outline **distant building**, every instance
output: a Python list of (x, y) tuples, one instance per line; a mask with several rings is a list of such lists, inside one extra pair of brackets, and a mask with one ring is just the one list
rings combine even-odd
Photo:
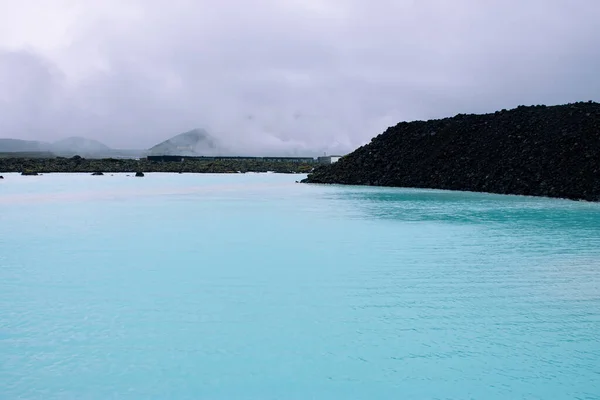
[(325, 164), (331, 164), (336, 162), (343, 156), (335, 155), (331, 155), (329, 156), (322, 156), (317, 158), (318, 163)]

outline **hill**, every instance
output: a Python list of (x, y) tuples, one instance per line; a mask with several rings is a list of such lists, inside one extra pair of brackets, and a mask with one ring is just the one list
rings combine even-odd
[(16, 139), (0, 139), (0, 154), (4, 157), (22, 157), (26, 154), (34, 158), (55, 156), (70, 157), (76, 155), (88, 158), (105, 158), (109, 157), (124, 158), (135, 158), (140, 157), (144, 154), (144, 150), (131, 150), (113, 149), (106, 145), (96, 140), (79, 137), (71, 137), (51, 143), (40, 141), (32, 141)]
[(316, 168), (303, 182), (426, 188), (542, 196), (600, 201), (600, 104), (593, 102), (579, 103), (556, 106), (520, 106), (515, 109), (480, 115), (461, 114), (445, 119), (399, 123), (333, 164)]
[(49, 143), (37, 141), (14, 139), (6, 138), (8, 139), (0, 139), (0, 153), (21, 152), (45, 152), (49, 151)]
[(71, 137), (50, 144), (50, 148), (54, 153), (62, 155), (79, 155), (83, 156), (88, 155), (109, 155), (113, 150), (106, 145), (96, 140), (79, 137)]
[(217, 141), (212, 137), (203, 129), (196, 129), (182, 133), (171, 138), (154, 146), (148, 150), (148, 155), (169, 155), (192, 156), (207, 156), (218, 155), (220, 151)]

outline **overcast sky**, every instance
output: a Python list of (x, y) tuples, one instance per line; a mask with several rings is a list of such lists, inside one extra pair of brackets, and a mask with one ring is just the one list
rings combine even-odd
[(227, 142), (250, 148), (346, 151), (362, 145), (389, 126), (404, 120), (437, 118), (463, 113), (488, 112), (525, 104), (553, 104), (600, 99), (600, 0), (155, 0), (0, 0), (0, 137), (47, 140), (78, 136), (98, 139), (115, 148), (146, 148), (179, 132), (201, 127)]

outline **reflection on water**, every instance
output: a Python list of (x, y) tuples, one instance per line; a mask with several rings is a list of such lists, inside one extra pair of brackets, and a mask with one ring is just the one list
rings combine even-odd
[(467, 226), (477, 226), (486, 231), (485, 235), (499, 236), (506, 235), (525, 238), (531, 235), (537, 235), (537, 241), (564, 242), (565, 247), (592, 248), (600, 244), (600, 203), (594, 203), (520, 196), (508, 196), (489, 194), (412, 189), (366, 188), (351, 187), (326, 193), (325, 198), (357, 213), (359, 218), (363, 217), (397, 221), (398, 223), (421, 222)]
[(465, 192), (457, 192), (417, 189), (363, 188), (352, 187), (345, 190), (338, 190), (325, 194), (328, 199), (342, 201), (360, 209), (372, 217), (394, 219), (405, 221), (431, 221), (455, 223), (479, 223), (483, 224), (496, 223), (508, 224), (515, 223), (521, 225), (525, 222), (541, 227), (557, 228), (574, 227), (580, 229), (600, 227), (600, 203), (594, 203), (521, 196), (511, 196)]

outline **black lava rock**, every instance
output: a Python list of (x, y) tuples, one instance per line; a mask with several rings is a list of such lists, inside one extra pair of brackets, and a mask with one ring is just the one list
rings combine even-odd
[(105, 174), (122, 172), (128, 174), (134, 171), (181, 173), (230, 173), (239, 171), (242, 173), (250, 171), (255, 172), (262, 172), (273, 171), (281, 173), (307, 173), (311, 171), (316, 160), (311, 162), (305, 161), (299, 162), (293, 161), (245, 158), (238, 158), (216, 159), (200, 157), (187, 159), (184, 165), (179, 161), (158, 161), (147, 159), (140, 160), (107, 158), (103, 159), (94, 159), (55, 157), (51, 158), (26, 157), (16, 154), (12, 156), (0, 157), (0, 170), (6, 173), (11, 172), (19, 172), (27, 170), (36, 171), (68, 173), (90, 173), (101, 171)]
[(140, 171), (139, 171), (137, 172), (136, 172), (135, 176), (138, 177), (144, 177), (144, 173)]
[(425, 188), (542, 196), (581, 200), (598, 201), (600, 194), (600, 104), (593, 102), (580, 102), (558, 106), (521, 106), (512, 110), (503, 110), (492, 114), (478, 115), (460, 114), (452, 118), (425, 121), (403, 122), (389, 128), (366, 145), (343, 157), (337, 163), (318, 167), (302, 182)]

